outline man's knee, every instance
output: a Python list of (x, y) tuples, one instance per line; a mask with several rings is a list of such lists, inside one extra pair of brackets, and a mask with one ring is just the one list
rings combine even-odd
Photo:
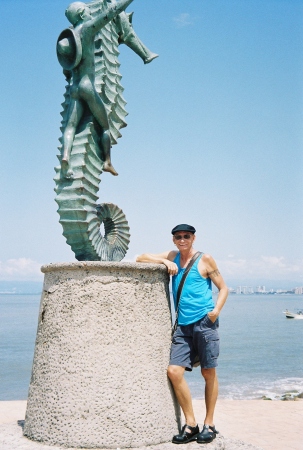
[(169, 365), (167, 370), (167, 374), (172, 383), (179, 382), (182, 380), (184, 373), (184, 368), (180, 366), (170, 365)]
[(201, 371), (202, 375), (206, 382), (207, 381), (212, 380), (216, 378), (216, 369), (214, 368), (202, 368)]

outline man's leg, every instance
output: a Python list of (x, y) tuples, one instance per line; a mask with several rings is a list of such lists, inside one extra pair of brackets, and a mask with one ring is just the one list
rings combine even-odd
[(206, 414), (204, 423), (214, 427), (214, 412), (217, 399), (218, 395), (218, 381), (215, 368), (210, 368), (208, 369), (201, 369), (201, 373), (205, 380), (205, 394)]
[(103, 171), (111, 173), (116, 176), (118, 175), (111, 162), (111, 143), (109, 129), (109, 125), (107, 113), (106, 109), (103, 102), (101, 98), (92, 84), (92, 88), (84, 91), (84, 94), (81, 90), (81, 95), (83, 96), (87, 103), (91, 112), (101, 127), (102, 131), (101, 141), (105, 159), (104, 162)]
[(195, 427), (197, 423), (194, 415), (190, 390), (184, 377), (185, 368), (180, 366), (173, 365), (169, 365), (167, 370), (168, 376), (173, 386), (177, 399), (184, 414), (185, 418), (185, 423), (190, 426)]
[(83, 113), (83, 107), (81, 101), (77, 99), (71, 98), (68, 113), (68, 117), (66, 126), (63, 135), (63, 148), (62, 163), (68, 164), (73, 143), (76, 129), (79, 123)]

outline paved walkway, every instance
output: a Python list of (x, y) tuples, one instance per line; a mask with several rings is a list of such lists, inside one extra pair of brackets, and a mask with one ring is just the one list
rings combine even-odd
[[(196, 450), (204, 448), (210, 450), (303, 450), (303, 401), (289, 402), (278, 401), (248, 400), (237, 401), (227, 400), (219, 400), (216, 412), (216, 425), (220, 432), (220, 436), (212, 444), (202, 445), (196, 443), (186, 444), (186, 450)], [(22, 428), (16, 424), (18, 420), (21, 425), (25, 415), (26, 401), (11, 401), (7, 402), (0, 402), (0, 450), (62, 450), (58, 447), (53, 447), (30, 441), (22, 436)], [(204, 403), (199, 400), (194, 400), (194, 407), (199, 424), (203, 423)], [(176, 446), (170, 443), (131, 450), (176, 450)]]
[[(255, 400), (219, 400), (216, 409), (216, 425), (221, 434), (226, 438), (235, 439), (240, 439), (244, 441), (267, 450), (303, 450), (303, 400), (295, 401), (277, 401)], [(194, 400), (194, 407), (199, 423), (203, 422), (204, 408), (202, 401)]]

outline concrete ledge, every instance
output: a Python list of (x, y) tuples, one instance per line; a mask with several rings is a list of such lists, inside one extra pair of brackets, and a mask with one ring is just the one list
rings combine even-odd
[(159, 272), (159, 271), (167, 274), (167, 268), (162, 264), (137, 263), (127, 262), (103, 262), (85, 261), (81, 262), (77, 261), (78, 262), (72, 262), (52, 263), (45, 265), (41, 266), (41, 271), (44, 273), (65, 270), (76, 270), (80, 269), (99, 270), (108, 270), (112, 271), (123, 270), (134, 270)]

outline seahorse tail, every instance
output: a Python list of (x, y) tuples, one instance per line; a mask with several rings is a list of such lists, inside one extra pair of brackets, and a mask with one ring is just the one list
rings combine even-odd
[[(68, 179), (60, 166), (55, 168), (56, 174), (54, 178), (56, 185), (55, 191), (57, 195), (55, 199), (58, 205), (58, 212), (60, 216), (60, 222), (63, 228), (63, 235), (75, 254), (77, 260), (104, 261), (120, 261), (124, 256), (128, 248), (130, 234), (127, 221), (122, 211), (116, 206), (111, 204), (107, 207), (102, 205), (97, 206), (100, 177), (104, 165), (99, 154), (98, 136), (91, 121), (83, 130), (75, 136), (73, 147), (69, 163), (69, 168), (73, 173), (73, 177)], [(105, 236), (101, 236), (100, 225), (104, 220)], [(61, 162), (61, 154), (57, 157)]]

